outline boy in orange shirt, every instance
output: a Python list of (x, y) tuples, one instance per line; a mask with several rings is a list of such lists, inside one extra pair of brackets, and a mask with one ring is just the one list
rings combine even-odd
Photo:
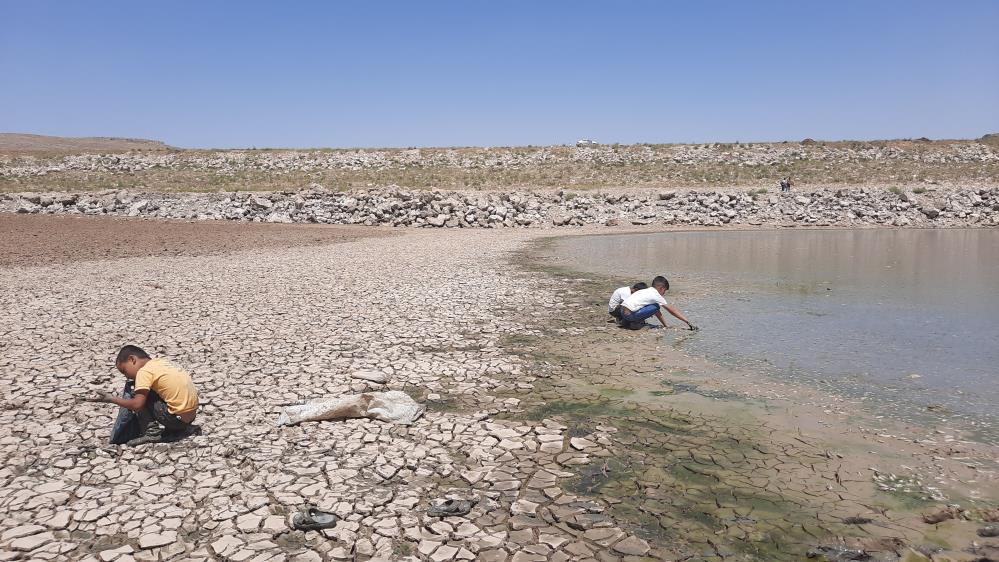
[(103, 394), (89, 400), (95, 402), (108, 402), (135, 412), (139, 418), (140, 426), (145, 428), (142, 435), (126, 442), (130, 446), (163, 441), (173, 441), (187, 434), (196, 416), (199, 404), (197, 391), (189, 374), (169, 361), (161, 358), (153, 359), (139, 347), (127, 345), (122, 347), (115, 360), (116, 368), (127, 378), (135, 381), (135, 396), (131, 398), (122, 398), (109, 394)]

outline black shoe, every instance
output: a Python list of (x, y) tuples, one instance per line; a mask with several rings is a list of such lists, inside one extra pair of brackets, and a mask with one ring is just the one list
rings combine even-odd
[(176, 430), (172, 430), (168, 429), (164, 430), (162, 437), (162, 442), (175, 442), (190, 436), (202, 434), (200, 426), (194, 425), (189, 425), (189, 426)]
[(151, 443), (155, 443), (160, 442), (163, 438), (163, 429), (155, 422), (150, 422), (142, 435), (126, 442), (126, 445), (130, 447)]
[(435, 503), (431, 504), (426, 511), (427, 515), (431, 517), (438, 517), (463, 516), (468, 514), (476, 504), (478, 500), (464, 500), (446, 499)]
[(302, 507), (300, 512), (294, 515), (292, 519), (292, 524), (295, 529), (304, 531), (328, 529), (335, 527), (340, 518), (336, 514), (318, 510), (315, 506), (307, 505)]

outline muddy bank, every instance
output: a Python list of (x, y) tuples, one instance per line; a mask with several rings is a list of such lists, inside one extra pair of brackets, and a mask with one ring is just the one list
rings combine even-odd
[[(807, 553), (834, 560), (838, 549), (856, 550), (873, 560), (932, 559), (969, 560), (995, 552), (999, 545), (974, 534), (994, 514), (997, 504), (996, 449), (968, 441), (954, 428), (924, 428), (877, 419), (839, 397), (814, 389), (772, 381), (758, 373), (735, 371), (677, 351), (656, 331), (626, 332), (606, 323), (605, 293), (623, 280), (558, 269), (545, 260), (543, 242), (517, 257), (520, 266), (550, 274), (554, 283), (571, 287), (570, 314), (543, 329), (543, 336), (507, 339), (506, 348), (531, 359), (542, 373), (521, 415), (531, 418), (558, 416), (584, 444), (594, 431), (607, 436), (610, 455), (581, 469), (568, 489), (590, 494), (608, 506), (608, 515), (628, 523), (666, 559), (801, 560)], [(949, 503), (962, 506), (958, 516), (930, 525), (923, 516)]]
[(37, 216), (0, 213), (0, 267), (31, 266), (102, 259), (150, 256), (199, 256), (230, 253), (254, 248), (303, 246), (335, 243), (388, 234), (382, 230), (345, 227), (223, 223), (202, 221), (155, 221), (109, 217)]

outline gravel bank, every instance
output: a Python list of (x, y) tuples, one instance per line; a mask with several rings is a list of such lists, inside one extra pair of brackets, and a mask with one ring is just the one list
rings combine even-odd
[(445, 228), (539, 228), (596, 225), (736, 226), (955, 227), (999, 226), (999, 187), (976, 189), (923, 189), (844, 188), (785, 193), (653, 190), (602, 192), (451, 192), (391, 189), (344, 192), (310, 189), (296, 192), (167, 194), (115, 190), (93, 193), (27, 193), (0, 195), (0, 211), (28, 214), (70, 214), (291, 223), (351, 224)]

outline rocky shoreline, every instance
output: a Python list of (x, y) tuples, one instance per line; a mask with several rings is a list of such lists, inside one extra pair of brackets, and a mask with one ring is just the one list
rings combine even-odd
[(827, 188), (787, 193), (768, 193), (764, 190), (637, 190), (601, 192), (585, 191), (518, 191), (486, 192), (409, 190), (393, 188), (338, 192), (315, 186), (307, 190), (275, 192), (163, 193), (120, 190), (66, 193), (20, 193), (0, 195), (0, 212), (266, 222), (442, 228), (543, 228), (592, 225), (754, 226), (917, 227), (999, 227), (999, 187), (972, 189), (934, 188)]

